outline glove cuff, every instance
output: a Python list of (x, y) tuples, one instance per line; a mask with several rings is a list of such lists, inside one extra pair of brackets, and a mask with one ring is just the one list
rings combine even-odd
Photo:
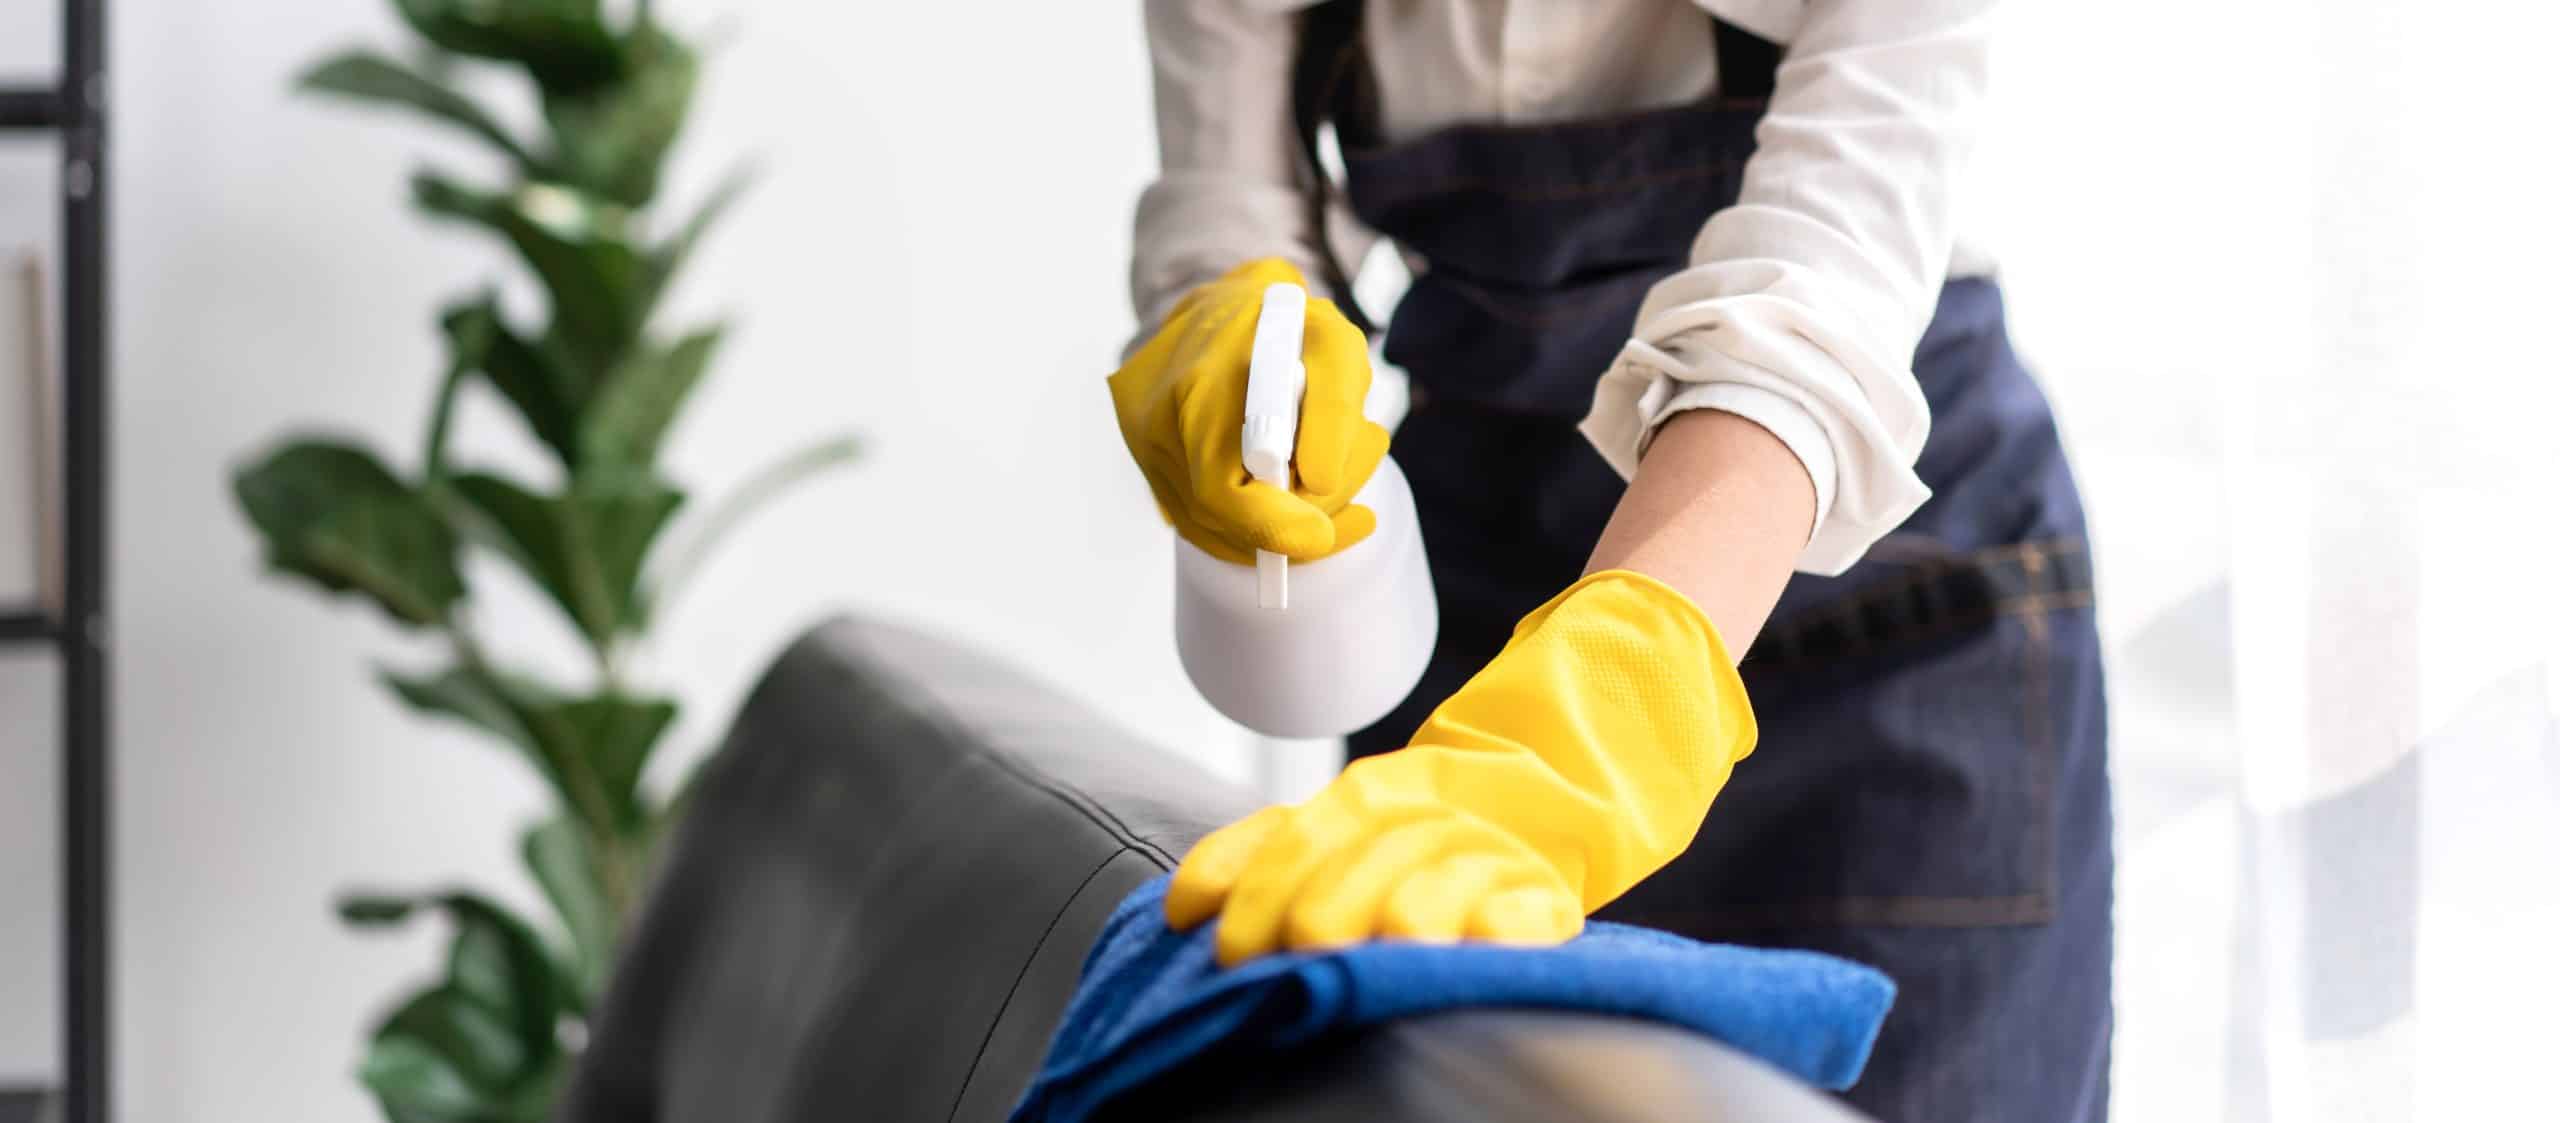
[(1738, 672), (1738, 663), (1715, 624), (1693, 600), (1661, 580), (1635, 570), (1611, 569), (1589, 573), (1522, 618), (1515, 627), (1511, 645), (1517, 645), (1558, 617), (1570, 620), (1587, 615), (1598, 620), (1650, 620), (1673, 631), (1693, 630), (1695, 646), (1673, 642), (1658, 644), (1664, 658), (1678, 658), (1683, 649), (1696, 651), (1704, 664), (1700, 676), (1708, 692), (1739, 719), (1738, 744), (1727, 764), (1745, 759), (1756, 746), (1757, 726)]

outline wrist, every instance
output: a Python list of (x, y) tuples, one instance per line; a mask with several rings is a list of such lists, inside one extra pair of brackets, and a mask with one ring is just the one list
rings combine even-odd
[(1673, 416), (1660, 427), (1585, 570), (1625, 569), (1650, 576), (1686, 597), (1714, 621), (1736, 654), (1748, 648), (1784, 586), (1812, 527), (1817, 503), (1815, 485), (1802, 463), (1779, 437), (1747, 418), (1718, 410), (1689, 410)]

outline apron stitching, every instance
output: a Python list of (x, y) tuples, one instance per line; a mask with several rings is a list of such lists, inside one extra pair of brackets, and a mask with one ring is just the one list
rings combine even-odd
[(2094, 593), (2086, 589), (2072, 592), (2023, 596), (2004, 601), (1997, 609), (1999, 614), (2038, 619), (2055, 612), (2094, 607)]
[[(2067, 567), (2045, 564), (2046, 559), (2085, 553), (2086, 540), (2074, 537), (1988, 547), (1966, 555), (1915, 563), (1914, 571), (1870, 588), (1797, 612), (1766, 634), (1743, 661), (1747, 667), (1770, 668), (1855, 659), (1972, 628), (2004, 616), (2022, 616), (2092, 607), (2095, 595), (2086, 587), (2060, 587), (2074, 576)], [(1999, 592), (1995, 567), (2007, 561), (2017, 564), (2024, 591)], [(1914, 610), (1909, 619), (1890, 622), (1909, 626), (1874, 629), (1875, 617), (1906, 601)], [(1810, 648), (1828, 635), (1840, 638), (1837, 651), (1815, 651)], [(1959, 595), (1987, 587), (1990, 594), (1977, 602)]]
[[(2041, 612), (2017, 613), (2027, 638), (2019, 657), (2022, 665), (2021, 714), (2029, 757), (2029, 814), (2035, 818), (2023, 857), (2028, 866), (2026, 884), (2040, 886), (2038, 894), (2049, 906), (2058, 889), (2058, 865), (2055, 849), (2057, 802), (2053, 785), (2058, 753), (2052, 714), (2052, 648), (2048, 615)], [(2042, 573), (2042, 566), (2029, 566), (2031, 573)]]

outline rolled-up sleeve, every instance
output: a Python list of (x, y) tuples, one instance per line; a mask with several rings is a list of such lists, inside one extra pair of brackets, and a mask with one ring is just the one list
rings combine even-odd
[(1598, 385), (1583, 431), (1619, 473), (1632, 476), (1651, 434), (1674, 413), (1695, 407), (1727, 410), (1758, 422), (1793, 450), (1813, 480), (1818, 512), (1798, 569), (1826, 575), (1843, 571), (1929, 497), (1913, 468), (1929, 428), (1928, 408), (1909, 366), (1946, 274), (1953, 239), (1950, 192), (1973, 140), (1988, 71), (1987, 0), (1741, 0), (1726, 17), (1789, 44), (1736, 205), (1716, 213), (1693, 243), (1690, 266), (1655, 285), (1639, 312), (1633, 337)]
[(1316, 235), (1302, 175), (1291, 103), (1291, 76), (1302, 0), (1148, 0), (1145, 11), (1153, 73), (1161, 172), (1141, 197), (1136, 216), (1131, 277), (1132, 299), (1141, 324), (1154, 324), (1188, 290), (1244, 262), (1269, 257), (1286, 258), (1314, 277)]

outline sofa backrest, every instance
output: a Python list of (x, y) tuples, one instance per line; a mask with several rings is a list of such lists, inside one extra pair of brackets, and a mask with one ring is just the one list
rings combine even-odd
[[(797, 1123), (821, 1120), (1002, 1121), (1037, 1067), (1105, 917), (1126, 894), (1176, 861), (1202, 834), (1251, 810), (1253, 801), (1002, 664), (899, 624), (838, 619), (795, 642), (752, 692), (717, 757), (705, 766), (596, 1017), (560, 1116), (571, 1123)], [(1706, 1039), (1663, 1027), (1603, 1018), (1490, 1011), (1403, 1022), (1277, 1062), (1251, 1083), (1170, 1090), (1129, 1117), (1210, 1121), (1339, 1119), (1442, 1120), (1851, 1120), (1827, 1099)]]

